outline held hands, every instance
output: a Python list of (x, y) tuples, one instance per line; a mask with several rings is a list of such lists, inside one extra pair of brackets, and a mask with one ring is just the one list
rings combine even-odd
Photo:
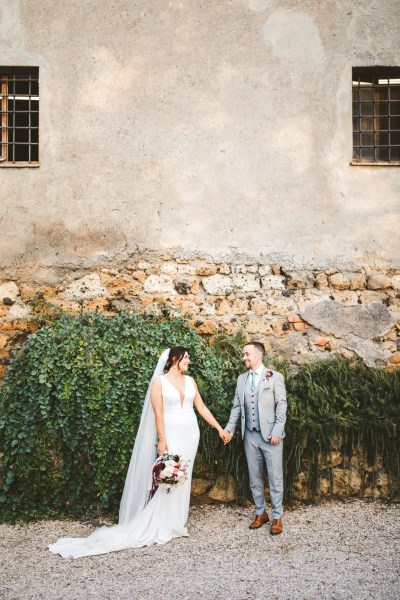
[(224, 430), (220, 429), (219, 434), (225, 445), (230, 442), (233, 436), (233, 434), (227, 430), (226, 429)]

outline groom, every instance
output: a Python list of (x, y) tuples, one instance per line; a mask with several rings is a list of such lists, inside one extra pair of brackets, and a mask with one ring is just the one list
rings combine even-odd
[(283, 477), (282, 458), (284, 430), (287, 404), (286, 399), (286, 390), (283, 377), (280, 373), (268, 370), (264, 367), (262, 361), (265, 354), (264, 344), (257, 342), (252, 342), (243, 347), (243, 361), (248, 371), (238, 377), (234, 401), (229, 420), (225, 428), (227, 444), (232, 438), (240, 416), (241, 418), (241, 430), (248, 466), (251, 492), (256, 506), (256, 513), (254, 521), (250, 524), (250, 529), (257, 529), (269, 521), (264, 494), (264, 459), (267, 468), (272, 508), (272, 521), (270, 531), (272, 535), (280, 534), (283, 530), (282, 519)]

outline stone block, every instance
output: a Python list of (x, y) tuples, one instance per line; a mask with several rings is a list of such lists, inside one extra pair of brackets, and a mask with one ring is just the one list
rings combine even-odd
[(339, 272), (336, 273), (329, 276), (329, 283), (331, 287), (341, 290), (349, 289), (350, 285), (350, 281), (348, 277), (346, 277), (343, 273)]
[(365, 288), (366, 282), (366, 278), (365, 274), (361, 273), (350, 273), (348, 275), (350, 283), (350, 290), (362, 290)]
[(230, 274), (231, 270), (230, 266), (229, 265), (224, 263), (225, 264), (220, 264), (218, 267), (218, 273), (223, 274)]
[(251, 265), (247, 267), (247, 271), (248, 273), (252, 273), (254, 274), (258, 273), (258, 265)]
[(209, 494), (210, 497), (215, 500), (225, 502), (231, 502), (236, 499), (235, 490), (234, 480), (232, 476), (224, 477), (226, 476), (219, 476), (215, 484), (210, 491)]
[(262, 283), (262, 288), (264, 289), (271, 290), (280, 290), (285, 289), (284, 280), (283, 276), (277, 275), (269, 275), (262, 277), (261, 281)]
[(229, 276), (225, 275), (218, 274), (206, 277), (202, 280), (202, 285), (206, 292), (212, 295), (219, 296), (224, 296), (231, 293), (233, 288), (231, 280)]
[(191, 484), (191, 493), (193, 496), (197, 496), (205, 494), (210, 488), (211, 484), (209, 480), (201, 478), (193, 478)]
[(309, 306), (300, 313), (303, 320), (327, 334), (332, 334), (338, 337), (343, 337), (351, 333), (361, 338), (370, 339), (383, 335), (390, 330), (394, 323), (394, 319), (387, 307), (380, 303), (376, 303), (366, 306), (361, 305), (353, 306), (344, 306), (334, 301), (322, 301)]
[(266, 314), (269, 310), (269, 305), (267, 301), (259, 298), (256, 298), (251, 300), (250, 305), (251, 310), (253, 311), (255, 315), (260, 316)]
[(137, 264), (137, 269), (142, 271), (146, 271), (150, 269), (151, 269), (152, 266), (150, 262), (144, 261), (142, 261)]
[(131, 274), (132, 277), (138, 281), (143, 284), (147, 277), (144, 271), (134, 270)]
[(355, 495), (359, 494), (361, 487), (362, 481), (360, 476), (358, 472), (354, 469), (350, 469), (334, 468), (332, 472), (332, 477), (333, 481), (332, 490), (333, 494), (338, 496)]
[(140, 282), (135, 279), (130, 275), (122, 275), (122, 276), (114, 278), (107, 284), (107, 288), (111, 296), (135, 296), (142, 290), (142, 286)]
[(229, 335), (234, 335), (240, 328), (240, 323), (236, 321), (235, 322), (229, 321), (221, 321), (219, 324), (219, 328)]
[(270, 266), (268, 265), (263, 265), (258, 268), (259, 275), (263, 277), (272, 273), (272, 270)]
[(205, 321), (196, 327), (197, 332), (201, 334), (207, 334), (211, 335), (215, 333), (216, 329), (217, 328), (215, 323), (210, 320), (205, 320)]
[(14, 321), (27, 318), (31, 312), (28, 306), (25, 305), (21, 300), (17, 299), (13, 305), (10, 308), (5, 318), (9, 321)]
[(329, 345), (329, 340), (328, 338), (319, 336), (320, 337), (316, 337), (313, 342), (314, 344), (315, 345), (325, 347), (328, 343)]
[(173, 303), (176, 306), (178, 306), (183, 314), (188, 314), (195, 315), (199, 312), (199, 308), (196, 302), (193, 300), (178, 296), (174, 298)]
[(98, 298), (94, 298), (87, 300), (83, 300), (83, 307), (85, 311), (105, 312), (109, 312), (110, 307), (108, 298), (100, 297)]
[(286, 319), (281, 319), (271, 322), (271, 326), (273, 333), (276, 337), (282, 337), (287, 334), (288, 328), (288, 323)]
[(287, 316), (286, 315), (291, 312), (295, 309), (295, 304), (291, 300), (277, 299), (268, 299), (268, 304), (270, 308), (271, 315), (283, 316)]
[(187, 295), (191, 292), (192, 288), (193, 280), (190, 278), (181, 277), (181, 278), (175, 280), (174, 285), (175, 289), (179, 295)]
[(170, 277), (166, 275), (150, 275), (144, 283), (143, 288), (146, 293), (154, 294), (163, 293), (176, 293), (173, 286), (173, 283)]
[(349, 334), (344, 342), (347, 349), (354, 351), (359, 357), (363, 359), (367, 366), (371, 367), (382, 366), (386, 364), (391, 354), (391, 352), (373, 341), (361, 338), (355, 335)]
[(234, 301), (232, 305), (232, 309), (233, 313), (239, 315), (246, 314), (249, 309), (249, 301), (246, 299), (238, 299)]
[(289, 276), (286, 285), (288, 289), (294, 289), (292, 290), (301, 289), (305, 289), (313, 286), (313, 281), (312, 277), (302, 273), (297, 273), (296, 272), (289, 274)]
[(371, 304), (375, 302), (385, 303), (387, 300), (387, 293), (369, 290), (362, 290), (358, 292), (359, 303), (366, 305)]
[(216, 314), (220, 316), (226, 315), (231, 313), (232, 312), (232, 308), (231, 304), (228, 300), (224, 299), (219, 302), (219, 303), (217, 307)]
[(148, 306), (152, 303), (154, 302), (154, 297), (151, 295), (142, 295), (140, 298), (140, 302), (142, 305), (143, 306)]
[(4, 350), (3, 349), (6, 345), (8, 342), (10, 338), (8, 336), (1, 333), (0, 334), (0, 350)]
[(334, 294), (335, 300), (336, 301), (342, 304), (353, 305), (358, 305), (359, 303), (358, 301), (359, 297), (357, 292), (356, 291), (348, 290), (335, 290)]
[(371, 290), (376, 290), (385, 289), (390, 287), (392, 283), (390, 277), (382, 273), (376, 273), (369, 276), (367, 280), (367, 288)]
[(295, 492), (295, 496), (297, 500), (303, 501), (309, 499), (308, 478), (305, 472), (300, 472), (296, 480), (294, 481), (293, 486)]
[(8, 281), (10, 282), (5, 282), (0, 285), (0, 302), (3, 302), (5, 298), (9, 298), (11, 301), (15, 302), (19, 294), (19, 290), (18, 287), (14, 281)]
[(304, 322), (297, 322), (293, 323), (293, 326), (296, 331), (300, 331), (303, 330), (311, 328), (309, 327), (311, 326), (307, 323), (303, 321)]
[(237, 264), (232, 266), (232, 273), (235, 274), (243, 274), (247, 273), (247, 266), (243, 264)]
[(315, 284), (317, 289), (324, 289), (328, 287), (328, 278), (326, 274), (324, 273), (318, 273), (315, 277)]
[(174, 263), (164, 263), (160, 265), (160, 271), (162, 274), (173, 275), (177, 273), (177, 265)]
[(329, 454), (328, 461), (329, 465), (332, 467), (338, 467), (342, 462), (343, 458), (341, 452), (334, 450)]
[(215, 304), (211, 302), (204, 302), (200, 307), (201, 314), (206, 315), (215, 315), (216, 311)]
[(272, 333), (272, 329), (269, 321), (260, 317), (255, 316), (249, 318), (246, 325), (246, 331), (250, 334), (261, 334), (268, 335)]
[(53, 297), (48, 300), (52, 305), (73, 315), (75, 315), (79, 313), (81, 309), (81, 305), (78, 302), (66, 300), (60, 297)]
[(101, 297), (108, 297), (109, 293), (106, 287), (101, 283), (99, 275), (96, 273), (92, 273), (72, 282), (69, 286), (65, 288), (63, 295), (66, 300), (77, 301), (81, 301), (92, 298)]
[(291, 323), (302, 323), (304, 322), (300, 315), (296, 314), (292, 314), (287, 317), (287, 320)]
[(254, 292), (260, 290), (260, 281), (259, 277), (255, 275), (250, 273), (240, 274), (233, 276), (232, 281), (234, 288), (246, 293)]
[(400, 275), (395, 275), (392, 279), (391, 284), (394, 290), (399, 291), (400, 289)]
[(217, 274), (218, 269), (216, 265), (212, 264), (205, 264), (197, 266), (196, 270), (196, 274), (200, 276), (212, 276), (216, 274)]

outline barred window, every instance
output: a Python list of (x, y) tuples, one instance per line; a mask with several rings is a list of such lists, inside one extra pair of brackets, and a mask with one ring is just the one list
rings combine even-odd
[(353, 68), (352, 84), (353, 106), (353, 159), (352, 164), (371, 164), (400, 165), (400, 67), (387, 67), (375, 66)]
[(35, 67), (0, 67), (1, 105), (1, 143), (0, 166), (38, 166), (39, 162), (39, 69)]

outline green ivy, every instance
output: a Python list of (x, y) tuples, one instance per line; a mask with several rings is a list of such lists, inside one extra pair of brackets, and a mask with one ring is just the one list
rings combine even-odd
[[(93, 517), (104, 511), (116, 516), (134, 440), (148, 383), (160, 353), (166, 346), (183, 345), (190, 349), (191, 362), (190, 373), (196, 380), (205, 402), (222, 425), (226, 423), (232, 403), (237, 376), (243, 369), (239, 351), (243, 336), (218, 338), (214, 347), (190, 328), (186, 321), (165, 311), (163, 315), (150, 314), (134, 315), (123, 313), (107, 317), (99, 313), (83, 313), (75, 317), (60, 313), (48, 314), (42, 312), (38, 319), (41, 327), (13, 352), (0, 391), (0, 454), (0, 482), (0, 520), (26, 520), (47, 516)], [(310, 490), (316, 495), (319, 480), (321, 457), (329, 452), (335, 440), (340, 439), (349, 457), (355, 445), (364, 447), (369, 462), (381, 455), (388, 473), (396, 477), (399, 472), (398, 437), (400, 376), (377, 369), (368, 369), (358, 362), (349, 363), (341, 358), (291, 371), (286, 363), (274, 364), (285, 373), (288, 390), (289, 412), (285, 449), (286, 499), (291, 500), (294, 480), (305, 461), (309, 464)], [(238, 501), (244, 500), (248, 493), (247, 467), (239, 435), (225, 448), (214, 430), (201, 421), (201, 469), (212, 476), (234, 474)]]

